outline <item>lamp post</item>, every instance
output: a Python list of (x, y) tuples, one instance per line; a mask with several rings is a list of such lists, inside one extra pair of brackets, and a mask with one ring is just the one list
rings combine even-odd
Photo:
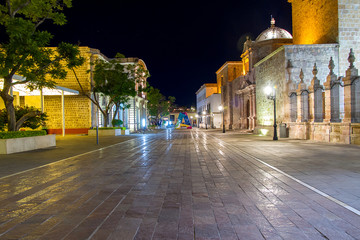
[(193, 116), (190, 116), (191, 121), (190, 124), (191, 122), (191, 127), (193, 127)]
[(205, 118), (205, 123), (206, 129), (207, 131), (207, 122), (206, 115), (206, 111), (203, 111), (202, 114), (203, 114)]
[(224, 118), (224, 110), (223, 106), (220, 105), (218, 108), (219, 111), (222, 112), (222, 119), (223, 133), (225, 133), (225, 129)]
[(274, 126), (273, 124), (274, 129), (274, 133), (273, 140), (278, 140), (277, 133), (276, 115), (276, 88), (274, 87), (266, 86), (264, 90), (266, 95), (269, 100), (273, 100), (274, 110)]

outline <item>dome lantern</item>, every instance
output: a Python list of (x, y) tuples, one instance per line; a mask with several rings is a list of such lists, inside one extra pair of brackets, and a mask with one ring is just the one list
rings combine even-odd
[(257, 37), (255, 41), (258, 42), (274, 39), (292, 39), (292, 35), (287, 31), (286, 30), (275, 26), (275, 19), (273, 18), (271, 18), (271, 22), (270, 20), (271, 25), (269, 28), (264, 31)]

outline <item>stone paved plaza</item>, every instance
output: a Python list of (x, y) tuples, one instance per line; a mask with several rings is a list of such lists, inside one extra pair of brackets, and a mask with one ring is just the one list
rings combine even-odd
[[(223, 134), (219, 130), (165, 130), (157, 134), (146, 134), (84, 154), (38, 167), (0, 178), (0, 239), (157, 239), (292, 239), (360, 239), (360, 147), (351, 145), (329, 145), (297, 140), (287, 140), (273, 141), (269, 138), (231, 132)], [(38, 161), (42, 152), (27, 152), (28, 161)], [(9, 156), (0, 156), (0, 166), (9, 166)], [(22, 155), (13, 155), (16, 160)]]

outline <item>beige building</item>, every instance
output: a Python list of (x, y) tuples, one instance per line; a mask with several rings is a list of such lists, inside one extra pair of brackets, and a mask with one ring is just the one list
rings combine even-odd
[(221, 104), (221, 91), (218, 83), (204, 83), (196, 93), (197, 105), (197, 126), (201, 128), (219, 128), (222, 124), (222, 112), (220, 112), (219, 107)]

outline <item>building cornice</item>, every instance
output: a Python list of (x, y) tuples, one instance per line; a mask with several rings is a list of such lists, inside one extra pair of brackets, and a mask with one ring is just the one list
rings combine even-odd
[(217, 87), (217, 83), (205, 83), (205, 85), (204, 83), (196, 93), (196, 95), (201, 91), (207, 87)]
[(216, 71), (216, 75), (217, 74), (222, 71), (226, 66), (227, 68), (227, 65), (235, 65), (244, 63), (241, 61), (227, 61)]

